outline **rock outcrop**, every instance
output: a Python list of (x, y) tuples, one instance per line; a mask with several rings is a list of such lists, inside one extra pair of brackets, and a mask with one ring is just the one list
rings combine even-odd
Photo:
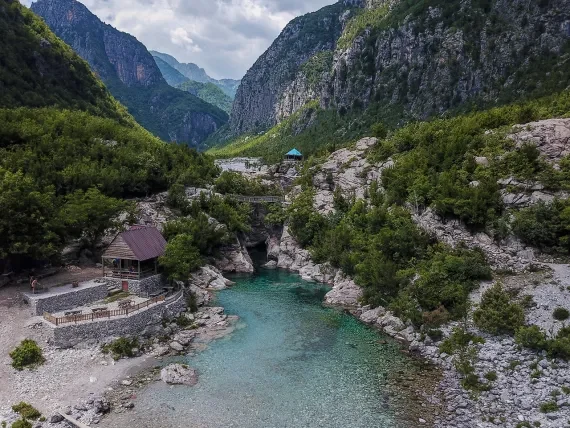
[(484, 252), (490, 265), (495, 269), (520, 272), (526, 269), (535, 260), (534, 251), (532, 248), (524, 246), (521, 242), (512, 237), (498, 245), (491, 237), (484, 233), (471, 234), (459, 220), (450, 220), (444, 221), (430, 209), (426, 209), (422, 214), (413, 215), (414, 222), (428, 232), (434, 234), (438, 240), (454, 247), (460, 244), (464, 244), (469, 248), (479, 248)]
[(168, 384), (175, 385), (183, 385), (194, 386), (198, 381), (198, 375), (196, 370), (186, 365), (178, 364), (171, 364), (161, 370), (160, 376), (162, 381)]
[(216, 268), (212, 266), (208, 265), (203, 267), (202, 267), (196, 272), (191, 275), (189, 282), (193, 285), (201, 288), (205, 290), (221, 290), (233, 285), (233, 282), (223, 277), (223, 274)]
[(198, 146), (228, 120), (227, 114), (220, 109), (186, 92), (170, 87), (164, 79), (152, 56), (141, 42), (132, 36), (103, 23), (82, 4), (74, 0), (40, 0), (32, 4), (32, 10), (44, 19), (53, 32), (67, 43), (84, 59), (101, 78), (115, 97), (128, 108), (130, 112), (140, 124), (166, 141), (174, 141), (187, 143), (193, 146)]
[(223, 248), (219, 257), (215, 261), (215, 266), (220, 270), (224, 272), (237, 273), (250, 273), (254, 272), (254, 268), (253, 263), (245, 246), (237, 238), (233, 245)]
[[(554, 59), (566, 52), (570, 36), (570, 4), (565, 0), (551, 0), (547, 2), (530, 2), (526, 0), (498, 1), (484, 3), (453, 0), (419, 8), (415, 2), (395, 1), (348, 1), (344, 0), (314, 13), (294, 19), (247, 73), (238, 92), (229, 123), (234, 134), (265, 130), (297, 112), (311, 100), (317, 100), (322, 108), (336, 109), (341, 112), (374, 104), (384, 106), (380, 116), (395, 121), (403, 117), (422, 119), (465, 106), (472, 101), (491, 104), (513, 100), (523, 95), (540, 95), (554, 88), (554, 92), (567, 88), (567, 78), (558, 79), (558, 73), (564, 73), (564, 62)], [(356, 7), (365, 9), (356, 13)]]

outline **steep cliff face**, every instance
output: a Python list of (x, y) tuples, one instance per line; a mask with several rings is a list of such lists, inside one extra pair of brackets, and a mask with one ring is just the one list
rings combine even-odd
[(164, 79), (152, 56), (138, 40), (130, 35), (119, 31), (103, 23), (82, 4), (74, 0), (40, 0), (32, 5), (32, 11), (41, 16), (55, 33), (67, 43), (83, 58), (88, 61), (92, 68), (101, 78), (115, 97), (126, 106), (140, 124), (163, 139), (199, 146), (210, 134), (214, 132), (228, 120), (226, 113), (190, 94), (170, 87)]
[(238, 92), (230, 120), (231, 131), (234, 135), (267, 129), (293, 114), (311, 100), (318, 100), (321, 107), (342, 112), (366, 108), (374, 104), (387, 109), (392, 117), (381, 120), (422, 119), (449, 111), (462, 110), (477, 105), (488, 106), (560, 91), (570, 85), (567, 62), (570, 58), (570, 3), (564, 0), (533, 1), (519, 0), (464, 0), (444, 1), (362, 0), (358, 1), (343, 1), (292, 21), (269, 49), (247, 73)]
[(230, 127), (235, 134), (264, 130), (276, 124), (281, 119), (294, 112), (297, 107), (303, 104), (311, 97), (311, 93), (307, 94), (307, 82), (295, 78), (300, 68), (316, 54), (333, 50), (343, 30), (343, 24), (349, 17), (354, 7), (352, 2), (342, 1), (318, 11), (295, 19), (289, 23), (267, 51), (255, 63), (243, 79), (237, 92), (230, 120)]

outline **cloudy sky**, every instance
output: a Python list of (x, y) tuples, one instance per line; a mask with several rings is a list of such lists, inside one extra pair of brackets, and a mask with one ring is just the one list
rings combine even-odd
[[(296, 16), (319, 9), (325, 5), (335, 3), (337, 0), (79, 0), (84, 4), (103, 21), (135, 36), (151, 50), (161, 51), (172, 55), (182, 62), (193, 62), (204, 68), (213, 78), (241, 78), (258, 57), (265, 51), (287, 23)], [(30, 5), (33, 0), (21, 0), (23, 4)]]

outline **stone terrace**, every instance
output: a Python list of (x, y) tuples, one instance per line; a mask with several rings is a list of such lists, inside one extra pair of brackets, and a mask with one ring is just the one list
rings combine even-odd
[(53, 288), (46, 292), (42, 292), (37, 294), (28, 293), (24, 293), (24, 299), (30, 306), (34, 315), (41, 315), (45, 312), (52, 313), (71, 309), (105, 299), (108, 293), (107, 281), (95, 280), (87, 282), (81, 283), (78, 288), (73, 288), (72, 284)]

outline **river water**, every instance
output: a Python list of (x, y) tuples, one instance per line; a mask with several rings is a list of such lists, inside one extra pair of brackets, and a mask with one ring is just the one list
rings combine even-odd
[(199, 371), (199, 382), (195, 387), (170, 386), (158, 381), (139, 393), (133, 412), (114, 415), (105, 420), (105, 426), (126, 428), (159, 427), (246, 427), (250, 428), (289, 427), (368, 427), (389, 428), (403, 426), (396, 422), (390, 398), (392, 389), (389, 384), (393, 373), (404, 373), (413, 370), (414, 363), (400, 352), (399, 345), (338, 310), (323, 307), (321, 303), (328, 287), (301, 280), (299, 276), (280, 271), (262, 271), (253, 276), (233, 278), (237, 285), (218, 294), (216, 305), (224, 306), (228, 314), (240, 316), (238, 327), (232, 335), (214, 342), (203, 353), (182, 360)]

